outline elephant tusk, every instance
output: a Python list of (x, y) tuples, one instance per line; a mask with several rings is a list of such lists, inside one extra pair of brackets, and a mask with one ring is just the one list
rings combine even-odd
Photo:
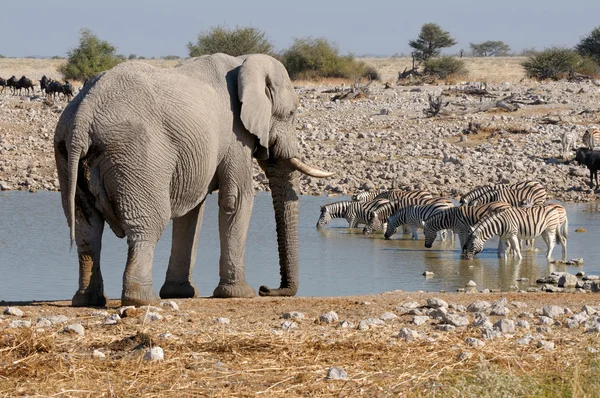
[(327, 172), (313, 167), (306, 164), (297, 158), (294, 158), (289, 159), (290, 165), (296, 170), (301, 172), (309, 176), (320, 178), (324, 178), (332, 176), (336, 173), (332, 172)]

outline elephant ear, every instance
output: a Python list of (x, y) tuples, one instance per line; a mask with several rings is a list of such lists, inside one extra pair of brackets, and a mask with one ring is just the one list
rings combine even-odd
[(269, 148), (271, 121), (273, 113), (273, 90), (269, 75), (272, 68), (265, 56), (249, 55), (244, 61), (240, 69), (238, 77), (238, 92), (239, 98), (242, 104), (240, 117), (243, 124), (247, 130), (258, 138), (258, 146), (254, 156), (259, 159), (267, 159), (269, 155)]

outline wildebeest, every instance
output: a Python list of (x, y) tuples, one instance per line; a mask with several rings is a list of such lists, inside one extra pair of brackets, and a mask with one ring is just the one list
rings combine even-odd
[(31, 80), (23, 75), (18, 81), (17, 84), (16, 88), (20, 89), (19, 90), (19, 93), (21, 93), (21, 89), (26, 89), (27, 91), (28, 96), (29, 94), (29, 90), (31, 89), (33, 94), (34, 92), (35, 94), (34, 86)]
[(595, 189), (599, 188), (598, 187), (598, 177), (597, 173), (600, 168), (600, 152), (598, 151), (592, 150), (586, 147), (582, 147), (577, 150), (575, 160), (580, 164), (585, 164), (590, 171), (590, 184), (593, 189), (594, 185), (593, 180), (595, 176), (595, 183), (596, 181)]
[(18, 82), (18, 81), (14, 75), (13, 74), (6, 82), (6, 86), (11, 88), (11, 93), (15, 93), (17, 88)]
[(49, 79), (45, 76), (47, 75), (43, 75), (39, 82), (40, 82), (40, 89), (43, 95), (46, 91), (46, 88), (49, 81)]
[(1, 89), (0, 93), (1, 92), (3, 93), (5, 89), (7, 84), (6, 83), (6, 79), (4, 79), (0, 77), (0, 85)]
[(48, 79), (46, 86), (46, 93), (48, 97), (51, 93), (54, 100), (57, 94), (59, 94), (59, 99), (61, 92), (65, 97), (68, 102), (73, 95), (73, 87), (70, 82), (67, 81), (63, 84), (59, 82), (54, 80)]

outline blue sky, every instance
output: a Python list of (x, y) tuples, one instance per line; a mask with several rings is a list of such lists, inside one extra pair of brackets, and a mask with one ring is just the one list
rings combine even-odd
[(410, 52), (408, 41), (417, 37), (422, 25), (428, 22), (437, 23), (458, 41), (457, 45), (444, 51), (451, 53), (469, 49), (469, 42), (477, 43), (488, 40), (503, 40), (515, 51), (533, 47), (540, 49), (551, 46), (573, 46), (585, 35), (600, 24), (600, 0), (504, 0), (500, 1), (478, 0), (424, 0), (420, 1), (384, 0), (360, 1), (316, 0), (243, 0), (216, 1), (196, 0), (106, 0), (93, 2), (85, 0), (19, 0), (1, 2), (3, 16), (0, 25), (0, 54), (13, 57), (66, 55), (67, 51), (77, 45), (80, 29), (87, 28), (101, 38), (117, 47), (117, 52), (125, 55), (134, 54), (145, 57), (172, 55), (187, 56), (186, 44), (196, 39), (198, 33), (218, 24), (230, 27), (250, 25), (265, 31), (277, 49), (285, 49), (298, 37), (324, 37), (337, 43), (342, 53), (388, 55)]

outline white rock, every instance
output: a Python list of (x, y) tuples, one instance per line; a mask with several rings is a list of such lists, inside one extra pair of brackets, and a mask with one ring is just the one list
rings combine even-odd
[(562, 307), (553, 305), (543, 306), (543, 312), (545, 316), (552, 318), (556, 318), (556, 317), (564, 315), (564, 310)]
[(429, 298), (427, 301), (427, 306), (431, 308), (448, 308), (448, 303), (441, 299), (437, 298)]
[(380, 317), (381, 320), (386, 321), (392, 320), (397, 318), (397, 315), (393, 314), (395, 313), (388, 312), (384, 312)]
[(16, 307), (8, 307), (6, 308), (5, 308), (3, 313), (6, 315), (10, 315), (18, 317), (22, 317), (24, 316), (24, 312), (20, 309)]
[(402, 328), (399, 333), (398, 338), (401, 338), (407, 341), (410, 341), (422, 338), (422, 335), (418, 332), (414, 330), (407, 328)]
[(160, 361), (164, 360), (164, 352), (162, 348), (157, 346), (153, 347), (144, 354), (143, 360), (148, 361)]
[(477, 348), (482, 347), (486, 344), (481, 340), (476, 338), (471, 337), (467, 337), (465, 340), (465, 343), (471, 347)]
[(419, 325), (425, 324), (427, 322), (432, 319), (428, 316), (425, 315), (421, 316), (414, 316), (412, 320), (413, 323), (418, 326)]
[(538, 340), (537, 346), (538, 348), (542, 348), (548, 350), (554, 350), (555, 346), (554, 342), (542, 340), (540, 340), (539, 342)]
[(179, 307), (177, 303), (171, 300), (168, 301), (165, 301), (161, 302), (161, 306), (169, 308), (175, 311), (179, 311)]
[(144, 321), (155, 321), (162, 320), (164, 317), (160, 314), (157, 312), (156, 312), (149, 311), (143, 314)]
[(470, 312), (484, 312), (490, 308), (491, 304), (490, 303), (486, 301), (479, 300), (474, 302), (473, 302), (467, 306), (467, 311)]
[(296, 322), (289, 320), (287, 320), (281, 323), (281, 328), (284, 330), (298, 329), (298, 325)]
[(105, 353), (99, 350), (95, 349), (92, 354), (93, 358), (101, 359), (105, 359), (106, 357)]
[(342, 368), (336, 367), (332, 367), (328, 369), (328, 371), (327, 378), (333, 380), (346, 380), (347, 378), (347, 373)]
[(84, 336), (85, 335), (85, 331), (84, 327), (80, 324), (73, 324), (66, 326), (64, 329), (64, 331), (68, 333), (72, 333), (76, 334), (80, 336)]
[(229, 325), (230, 323), (230, 319), (225, 317), (217, 317), (215, 320), (216, 323), (225, 325)]
[(14, 320), (10, 322), (7, 327), (10, 328), (30, 328), (31, 326), (31, 321), (27, 320)]
[(502, 333), (514, 334), (515, 330), (515, 323), (513, 320), (504, 318), (498, 321), (494, 324), (494, 328)]
[(121, 321), (121, 317), (117, 314), (113, 314), (106, 317), (106, 319), (104, 321), (104, 325), (114, 325), (120, 322)]
[(285, 319), (290, 319), (301, 320), (305, 318), (305, 316), (303, 313), (294, 311), (293, 312), (289, 312), (283, 313), (282, 318)]
[(319, 318), (320, 322), (323, 322), (329, 324), (336, 322), (340, 319), (339, 318), (336, 312), (332, 311), (326, 313), (321, 315)]

